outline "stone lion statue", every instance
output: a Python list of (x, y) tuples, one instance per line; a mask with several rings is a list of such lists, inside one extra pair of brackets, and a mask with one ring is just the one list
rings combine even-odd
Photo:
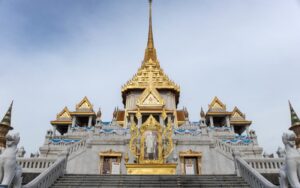
[(22, 171), (21, 167), (17, 164), (16, 158), (17, 152), (18, 151), (17, 146), (20, 140), (19, 134), (17, 133), (15, 134), (6, 136), (6, 147), (3, 152), (0, 156), (0, 184), (3, 185), (7, 185), (10, 187), (16, 188), (20, 188), (21, 187), (22, 179), (21, 174), (22, 176)]
[(280, 172), (280, 176), (279, 180), (281, 188), (288, 188), (288, 182), (290, 183), (291, 187), (296, 188), (300, 188), (300, 184), (299, 180), (300, 176), (300, 153), (295, 147), (295, 134), (292, 134), (284, 133), (282, 137), (282, 140), (285, 147), (285, 162), (283, 166), (281, 167)]

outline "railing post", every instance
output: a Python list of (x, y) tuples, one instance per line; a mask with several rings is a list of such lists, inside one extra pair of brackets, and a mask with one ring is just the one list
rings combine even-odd
[(240, 177), (241, 176), (240, 172), (241, 173), (239, 170), (236, 158), (241, 157), (241, 153), (237, 151), (235, 151), (233, 150), (232, 154), (234, 161), (235, 173), (238, 174), (236, 175)]

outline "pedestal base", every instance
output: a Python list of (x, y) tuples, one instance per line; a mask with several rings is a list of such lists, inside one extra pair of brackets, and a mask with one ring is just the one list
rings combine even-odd
[(132, 175), (174, 175), (176, 174), (176, 170), (177, 164), (126, 164), (127, 172), (127, 174)]

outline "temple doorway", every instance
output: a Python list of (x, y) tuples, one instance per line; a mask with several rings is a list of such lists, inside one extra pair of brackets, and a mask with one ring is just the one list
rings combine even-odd
[(181, 166), (181, 173), (185, 175), (200, 175), (201, 173), (201, 159), (202, 155), (201, 152), (191, 151), (193, 150), (189, 150), (185, 152), (180, 152), (179, 154)]
[(107, 175), (115, 174), (119, 174), (121, 173), (120, 164), (121, 160), (121, 156), (122, 156), (120, 152), (114, 152), (111, 150), (110, 150), (106, 152), (101, 152), (100, 155), (100, 174)]

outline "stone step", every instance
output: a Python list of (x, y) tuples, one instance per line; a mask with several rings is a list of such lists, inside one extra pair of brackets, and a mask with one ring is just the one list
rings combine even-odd
[(93, 186), (83, 186), (85, 187), (79, 186), (69, 186), (61, 185), (63, 186), (56, 185), (51, 187), (52, 188), (81, 188), (79, 187), (86, 188), (187, 188), (191, 187), (196, 188), (194, 187), (201, 188), (238, 188), (250, 188), (250, 186), (248, 185), (230, 185), (226, 186), (212, 185), (196, 185), (198, 186), (192, 185), (183, 185), (185, 186), (180, 185), (176, 186), (172, 185), (171, 186), (165, 185), (156, 186), (150, 185), (137, 185), (133, 186), (119, 185), (115, 185), (109, 186), (105, 185)]
[(235, 175), (203, 175), (199, 176), (195, 175), (146, 175), (98, 175), (66, 174), (66, 175), (58, 179), (51, 188), (72, 188), (79, 187), (86, 188), (107, 187), (105, 188), (114, 187), (134, 188), (137, 187), (170, 187), (174, 188), (179, 187), (201, 187), (206, 188), (221, 187), (228, 188), (230, 187), (235, 188), (240, 187), (251, 188), (242, 178)]

